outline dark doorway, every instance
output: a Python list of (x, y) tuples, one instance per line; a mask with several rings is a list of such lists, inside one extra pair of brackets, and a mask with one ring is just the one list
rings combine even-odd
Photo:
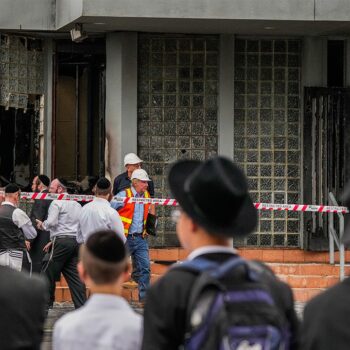
[(56, 72), (54, 133), (55, 139), (53, 153), (54, 175), (64, 177), (68, 179), (81, 181), (85, 176), (104, 175), (104, 145), (105, 135), (104, 116), (105, 94), (105, 39), (97, 39), (78, 44), (64, 40), (56, 42)]
[[(329, 192), (333, 193), (337, 201), (341, 204), (340, 198), (346, 182), (349, 181), (350, 169), (349, 161), (350, 149), (350, 141), (348, 137), (350, 130), (350, 89), (340, 88), (323, 88), (312, 87), (305, 88), (304, 125), (304, 202), (308, 204), (329, 205)], [(312, 250), (324, 250), (328, 249), (327, 215), (321, 215), (317, 213), (305, 213), (305, 223), (307, 234), (304, 238), (305, 246)]]
[(345, 46), (343, 40), (329, 40), (327, 47), (327, 83), (328, 87), (344, 87), (344, 78), (345, 74), (344, 67), (344, 50)]
[(0, 186), (4, 186), (8, 182), (15, 182), (23, 188), (27, 188), (33, 176), (38, 173), (39, 165), (39, 146), (38, 142), (39, 122), (39, 111), (34, 107), (38, 105), (33, 101), (29, 102), (27, 110), (11, 108), (6, 109), (0, 105)]

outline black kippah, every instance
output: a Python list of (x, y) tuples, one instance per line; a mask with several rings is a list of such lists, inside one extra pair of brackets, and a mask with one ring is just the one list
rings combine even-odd
[(20, 190), (18, 186), (15, 184), (12, 183), (8, 184), (5, 188), (5, 194), (9, 194), (18, 192)]
[(111, 187), (111, 183), (110, 182), (107, 178), (103, 177), (99, 179), (96, 184), (97, 188), (102, 189), (100, 190), (105, 190), (110, 188)]
[(126, 256), (126, 252), (125, 245), (115, 232), (106, 230), (107, 231), (100, 231), (96, 232), (89, 237), (86, 242), (86, 247), (89, 252), (96, 257), (104, 261), (113, 263), (117, 263), (123, 260)]
[(50, 185), (50, 181), (49, 177), (43, 174), (42, 174), (38, 176), (39, 180), (47, 187)]
[(58, 178), (58, 180), (63, 187), (68, 188), (69, 186), (68, 181), (63, 178)]

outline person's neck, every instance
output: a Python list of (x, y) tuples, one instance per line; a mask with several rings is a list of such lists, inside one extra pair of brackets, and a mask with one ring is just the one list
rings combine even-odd
[(232, 245), (230, 239), (228, 239), (220, 237), (215, 237), (205, 234), (204, 236), (203, 234), (199, 236), (195, 236), (194, 240), (192, 242), (190, 249), (190, 251), (193, 251), (199, 248), (201, 248), (209, 246), (217, 246), (228, 247), (232, 247)]
[(127, 171), (127, 176), (130, 180), (131, 179), (132, 171)]
[(119, 284), (109, 285), (110, 284), (104, 285), (96, 285), (90, 286), (91, 295), (92, 294), (105, 294), (118, 296), (122, 296), (122, 289), (123, 289), (122, 285), (118, 283)]
[(3, 201), (8, 202), (12, 204), (17, 207), (17, 201), (15, 201), (15, 200), (11, 198), (5, 197), (5, 200)]
[(96, 198), (104, 199), (108, 201), (109, 195), (109, 194), (105, 195), (96, 195)]

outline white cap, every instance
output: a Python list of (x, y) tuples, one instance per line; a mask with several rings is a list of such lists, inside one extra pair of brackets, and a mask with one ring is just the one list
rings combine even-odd
[(126, 166), (128, 164), (138, 164), (144, 162), (134, 153), (128, 153), (130, 154), (126, 154), (124, 158), (124, 166)]
[(136, 179), (143, 181), (151, 181), (147, 173), (144, 169), (137, 169), (135, 170), (134, 170), (131, 176), (131, 180)]

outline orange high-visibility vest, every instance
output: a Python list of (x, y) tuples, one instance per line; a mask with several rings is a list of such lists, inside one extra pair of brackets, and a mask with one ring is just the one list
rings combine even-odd
[[(127, 237), (131, 225), (135, 208), (135, 203), (126, 203), (122, 208), (118, 209), (118, 212), (123, 223), (124, 227), (124, 233)], [(147, 218), (150, 204), (145, 204), (144, 207), (144, 213), (143, 215), (144, 221), (143, 220), (144, 225), (144, 229), (146, 222)], [(131, 188), (127, 188), (125, 191), (128, 198), (134, 197)], [(148, 191), (145, 191), (144, 196), (146, 198), (150, 198), (150, 195)]]

